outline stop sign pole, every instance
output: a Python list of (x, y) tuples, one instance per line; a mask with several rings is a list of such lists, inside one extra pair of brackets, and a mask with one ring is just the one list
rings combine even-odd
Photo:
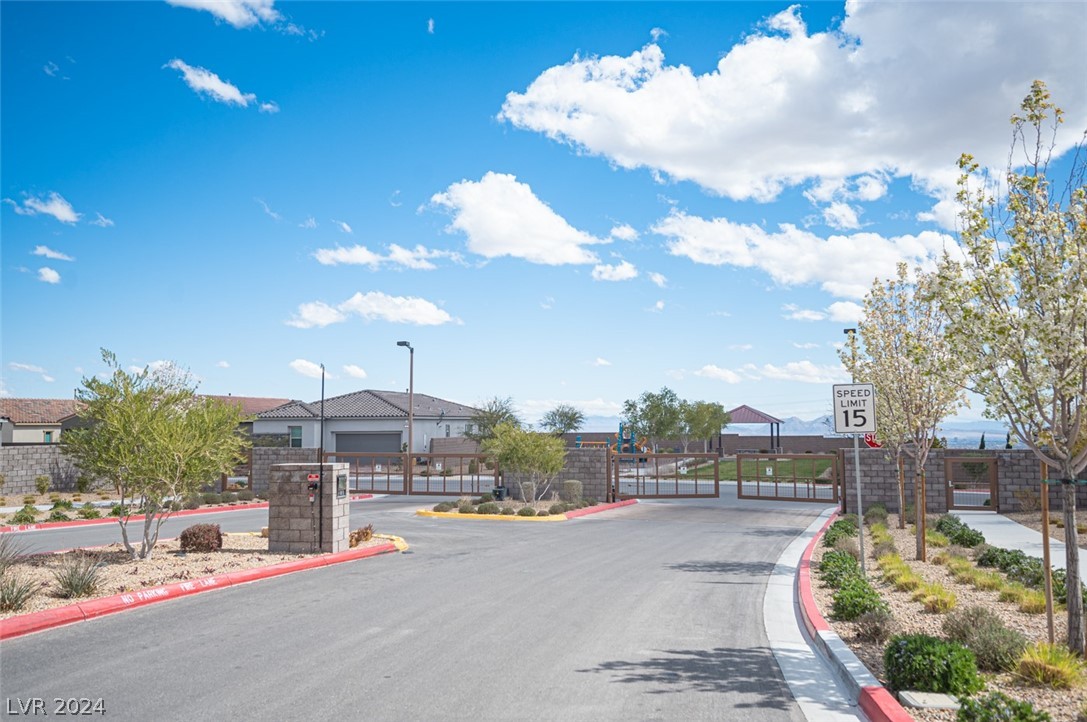
[(861, 496), (861, 480), (859, 454), (860, 437), (865, 434), (876, 434), (875, 394), (874, 385), (869, 383), (833, 385), (833, 412), (835, 433), (853, 435), (854, 456), (860, 559), (862, 575), (866, 575), (865, 564), (865, 553), (863, 527), (863, 510)]

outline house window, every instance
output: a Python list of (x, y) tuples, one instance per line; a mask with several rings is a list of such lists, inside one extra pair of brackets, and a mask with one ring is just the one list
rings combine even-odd
[[(53, 431), (44, 431), (44, 443), (53, 443)], [(448, 432), (447, 435), (448, 437)]]
[(290, 439), (289, 446), (292, 448), (302, 448), (302, 426), (288, 426)]
[(469, 435), (472, 434), (473, 430), (473, 424), (469, 423), (467, 423), (466, 425), (465, 423), (464, 431), (465, 435)]
[(450, 424), (446, 424), (445, 427), (445, 437), (450, 437), (451, 432), (451, 428)]

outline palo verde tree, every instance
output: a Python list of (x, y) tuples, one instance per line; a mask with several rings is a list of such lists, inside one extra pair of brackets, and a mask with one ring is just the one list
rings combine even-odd
[[(157, 541), (160, 528), (173, 511), (173, 505), (231, 469), (238, 460), (248, 443), (238, 430), (243, 419), (240, 407), (197, 395), (188, 374), (171, 365), (160, 369), (128, 372), (120, 367), (114, 354), (103, 349), (102, 358), (112, 372), (107, 381), (96, 377), (84, 378), (76, 394), (82, 428), (65, 433), (61, 442), (67, 454), (87, 476), (111, 484), (121, 498), (122, 513), (118, 519), (125, 548), (133, 558), (149, 558)], [(144, 514), (140, 544), (137, 548), (132, 542), (129, 524), (135, 513)]]
[[(863, 313), (856, 334), (850, 334), (850, 343), (839, 351), (840, 358), (857, 382), (873, 383), (876, 393), (876, 409), (880, 435), (897, 455), (903, 453), (912, 458), (915, 472), (915, 508), (917, 512), (917, 559), (926, 558), (924, 519), (925, 515), (924, 467), (935, 439), (938, 424), (966, 403), (962, 371), (956, 373), (955, 353), (944, 333), (944, 316), (926, 288), (931, 281), (917, 271), (918, 281), (911, 281), (905, 263), (899, 263), (896, 279), (876, 280), (864, 300)], [(904, 489), (900, 477), (900, 502), (904, 504)]]
[(636, 400), (625, 400), (623, 407), (623, 418), (635, 436), (644, 436), (649, 439), (655, 454), (658, 450), (660, 442), (666, 439), (673, 439), (681, 435), (683, 414), (681, 401), (673, 390), (663, 386), (659, 393), (645, 392)]
[(683, 402), (682, 407), (682, 415), (684, 450), (687, 451), (689, 439), (702, 439), (703, 453), (707, 453), (709, 439), (718, 433), (731, 422), (730, 416), (721, 404), (716, 402), (698, 401), (694, 402)]
[(1012, 121), (1013, 137), (1003, 188), (999, 188), (969, 155), (961, 156), (958, 199), (961, 205), (958, 258), (946, 256), (939, 267), (937, 296), (948, 319), (947, 335), (957, 352), (956, 362), (967, 370), (971, 388), (985, 398), (988, 416), (1004, 420), (1016, 435), (1059, 478), (1065, 530), (1067, 585), (1068, 648), (1084, 654), (1084, 623), (1076, 523), (1076, 480), (1087, 466), (1087, 189), (1084, 184), (1086, 135), (1080, 136), (1070, 155), (1070, 176), (1054, 185), (1049, 174), (1063, 113), (1052, 101), (1044, 83), (1036, 80)]
[(482, 443), (483, 452), (494, 456), (503, 472), (515, 474), (525, 502), (545, 498), (555, 477), (562, 471), (565, 461), (565, 446), (561, 439), (549, 433), (529, 431), (516, 424), (504, 422), (494, 427), (492, 435)]
[(571, 404), (559, 404), (553, 409), (545, 413), (539, 424), (542, 429), (557, 436), (579, 430), (585, 422), (585, 414)]
[(495, 428), (499, 425), (505, 423), (521, 427), (522, 423), (514, 410), (513, 400), (509, 397), (501, 398), (496, 396), (482, 403), (477, 412), (471, 419), (472, 429), (465, 432), (465, 436), (473, 440), (481, 443), (493, 436)]

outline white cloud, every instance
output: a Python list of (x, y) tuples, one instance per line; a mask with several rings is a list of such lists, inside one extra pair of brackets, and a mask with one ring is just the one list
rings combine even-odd
[(650, 281), (662, 289), (667, 287), (667, 278), (662, 274), (655, 272), (649, 272), (647, 275)]
[(318, 225), (314, 217), (308, 216), (306, 220), (299, 224), (299, 228), (312, 229), (317, 227)]
[(5, 380), (0, 376), (0, 398), (9, 398), (13, 396), (13, 394), (7, 386)]
[(286, 321), (287, 325), (299, 328), (321, 327), (346, 321), (352, 313), (367, 321), (378, 320), (424, 326), (461, 322), (430, 301), (416, 297), (390, 296), (381, 292), (373, 291), (364, 294), (360, 292), (334, 307), (322, 301), (301, 303), (295, 316)]
[(83, 215), (75, 212), (71, 204), (56, 192), (50, 192), (46, 199), (27, 195), (21, 206), (14, 200), (7, 198), (2, 200), (11, 205), (16, 214), (31, 216), (40, 214), (49, 215), (62, 223), (75, 224)]
[(395, 207), (399, 207), (403, 205), (403, 202), (399, 200), (401, 190), (398, 189), (393, 192), (389, 199), (390, 206)]
[(217, 368), (227, 369), (231, 367), (228, 361), (224, 360), (221, 360), (216, 363)]
[(435, 30), (435, 22), (433, 18), (429, 18), (427, 22), (427, 30), (428, 34), (434, 34)]
[(663, 311), (665, 307), (665, 302), (662, 300), (657, 300), (653, 306), (650, 310), (657, 312)]
[(827, 316), (825, 312), (809, 309), (801, 309), (795, 304), (785, 304), (782, 309), (787, 313), (783, 317), (790, 320), (807, 321), (820, 321), (825, 320)]
[(300, 305), (296, 316), (286, 322), (290, 326), (301, 328), (323, 327), (331, 324), (345, 321), (347, 317), (343, 312), (321, 301), (304, 303)]
[(795, 348), (807, 350), (810, 349), (819, 348), (820, 344), (812, 342), (799, 343), (795, 342), (792, 344)]
[(950, 199), (943, 199), (934, 204), (930, 211), (917, 213), (916, 220), (924, 222), (934, 222), (941, 228), (951, 231), (957, 230), (959, 215), (961, 208), (960, 204), (956, 200)]
[(367, 378), (367, 373), (362, 367), (352, 364), (343, 365), (343, 370), (348, 376), (359, 379), (363, 379)]
[(365, 265), (375, 269), (383, 265), (396, 265), (418, 270), (432, 270), (437, 268), (432, 259), (447, 258), (460, 262), (460, 255), (454, 252), (428, 249), (418, 244), (413, 250), (392, 243), (388, 248), (388, 254), (383, 256), (361, 245), (356, 245), (348, 248), (338, 247), (331, 249), (318, 249), (313, 256), (323, 265)]
[(113, 220), (104, 216), (101, 212), (96, 212), (96, 219), (89, 222), (92, 225), (105, 228), (106, 227), (112, 227), (116, 225)]
[(41, 267), (38, 271), (38, 278), (40, 281), (52, 284), (57, 284), (60, 282), (61, 278), (60, 274), (52, 268), (46, 267)]
[(787, 312), (784, 317), (790, 320), (807, 321), (822, 321), (827, 320), (845, 323), (856, 323), (863, 314), (863, 307), (857, 303), (845, 301), (831, 303), (825, 310), (803, 309), (794, 304), (786, 304), (782, 309)]
[(663, 28), (655, 27), (650, 30), (650, 37), (655, 44), (661, 37), (667, 37), (669, 34)]
[(752, 344), (732, 344), (727, 347), (731, 350), (744, 351), (748, 351), (754, 348)]
[(217, 74), (204, 68), (192, 66), (175, 57), (164, 66), (180, 71), (185, 82), (191, 89), (199, 95), (204, 95), (216, 101), (229, 105), (235, 105), (246, 107), (257, 101), (256, 95), (252, 93), (243, 93), (238, 87), (227, 81), (222, 80)]
[(537, 423), (544, 414), (561, 404), (567, 404), (578, 409), (588, 416), (619, 416), (622, 411), (622, 406), (619, 402), (609, 401), (599, 398), (580, 400), (541, 399), (523, 401), (515, 404), (518, 415), (531, 423)]
[(253, 199), (261, 206), (265, 213), (267, 215), (277, 222), (282, 221), (282, 216), (278, 213), (272, 210), (264, 200), (260, 198)]
[(818, 366), (807, 360), (796, 362), (790, 362), (782, 366), (766, 364), (760, 367), (748, 366), (745, 369), (766, 379), (793, 381), (805, 383), (828, 384), (849, 381), (849, 373), (842, 366)]
[(274, 0), (166, 0), (170, 5), (206, 11), (237, 28), (245, 28), (264, 23), (275, 23), (283, 18), (274, 8)]
[(59, 71), (59, 66), (54, 62), (50, 61), (43, 67), (43, 71), (48, 75), (55, 78)]
[(549, 296), (544, 299), (540, 304), (541, 308), (545, 310), (549, 310), (553, 308), (555, 303), (555, 299)]
[(41, 374), (46, 373), (44, 368), (35, 365), (16, 362), (9, 362), (8, 366), (13, 370), (18, 371), (22, 371)]
[(831, 227), (838, 230), (856, 229), (860, 227), (860, 223), (858, 217), (859, 209), (852, 206), (844, 202), (835, 202), (823, 210), (824, 221)]
[(50, 383), (55, 382), (55, 378), (47, 374), (43, 374), (41, 377), (44, 382)]
[(635, 266), (625, 260), (616, 265), (611, 265), (601, 264), (594, 267), (591, 274), (593, 279), (599, 281), (621, 281), (630, 280), (638, 276), (638, 272)]
[[(322, 369), (320, 364), (303, 359), (296, 359), (288, 364), (291, 369), (300, 374), (309, 378), (320, 379), (322, 376)], [(332, 378), (331, 375), (325, 374), (326, 378)]]
[(606, 367), (613, 366), (611, 362), (601, 357), (597, 357), (592, 363), (593, 366), (600, 367)]
[(511, 175), (487, 172), (479, 182), (466, 180), (450, 185), (445, 191), (432, 196), (432, 203), (450, 210), (452, 218), (446, 232), (460, 232), (466, 235), (468, 250), (488, 258), (509, 256), (544, 265), (585, 264), (598, 263), (599, 258), (582, 246), (609, 242), (575, 228), (534, 195), (531, 188)]
[(350, 234), (353, 232), (352, 228), (349, 224), (345, 222), (332, 219), (332, 223), (334, 223), (343, 233)]
[(636, 241), (639, 236), (638, 232), (633, 227), (628, 224), (621, 224), (612, 228), (609, 234), (610, 237), (626, 241)]
[[(921, 189), (949, 197), (958, 173), (953, 163), (967, 149), (985, 166), (1004, 167), (1008, 143), (1007, 119), (1036, 78), (1044, 78), (1066, 112), (1070, 128), (1087, 126), (1087, 102), (1080, 64), (1068, 60), (1082, 54), (1082, 38), (1087, 32), (1082, 6), (1077, 3), (960, 3), (940, 8), (937, 23), (931, 3), (850, 2), (839, 28), (809, 34), (796, 5), (772, 17), (733, 46), (721, 48), (715, 69), (697, 75), (688, 65), (666, 65), (663, 51), (655, 42), (625, 56), (574, 56), (569, 62), (544, 70), (523, 92), (509, 92), (498, 117), (629, 169), (646, 168), (656, 174), (689, 181), (732, 199), (773, 200), (783, 189), (825, 179), (908, 177)], [(867, 180), (856, 192), (867, 198), (883, 191)], [(1067, 133), (1056, 151), (1065, 151), (1077, 141), (1076, 133)], [(789, 138), (787, 145), (766, 141), (773, 138)]]
[(705, 219), (675, 210), (653, 227), (653, 232), (669, 238), (666, 245), (671, 255), (684, 256), (699, 264), (760, 268), (780, 284), (790, 286), (817, 283), (825, 291), (838, 297), (863, 298), (876, 278), (895, 277), (898, 262), (930, 270), (944, 249), (956, 247), (953, 239), (945, 234), (930, 231), (887, 238), (875, 233), (857, 233), (823, 238), (790, 224), (781, 224), (776, 232), (769, 232), (757, 225), (735, 223), (723, 218)]
[(280, 112), (280, 108), (276, 102), (272, 101), (265, 101), (260, 103), (258, 110), (262, 113), (275, 114)]
[(32, 255), (42, 256), (53, 260), (72, 261), (76, 260), (72, 257), (43, 245), (35, 246), (34, 252), (33, 250)]
[(694, 372), (696, 376), (722, 381), (726, 383), (733, 384), (739, 383), (743, 381), (742, 377), (734, 371), (716, 366), (717, 365), (706, 365)]

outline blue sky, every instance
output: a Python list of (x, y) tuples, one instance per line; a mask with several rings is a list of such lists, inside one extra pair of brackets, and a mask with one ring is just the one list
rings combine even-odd
[(994, 168), (1007, 162), (1009, 117), (1035, 78), (1044, 79), (1068, 117), (1057, 151), (1067, 151), (1087, 122), (1086, 3), (496, 3), (184, 2), (0, 3), (0, 228), (2, 232), (2, 394), (23, 397), (70, 397), (83, 376), (101, 372), (100, 346), (136, 368), (170, 359), (191, 370), (207, 393), (316, 399), (321, 389), (313, 368), (327, 366), (327, 394), (407, 387), (408, 358), (398, 339), (414, 344), (416, 390), (469, 404), (510, 396), (530, 421), (562, 401), (595, 416), (616, 416), (624, 400), (667, 385), (683, 397), (812, 418), (830, 410), (830, 385), (847, 379), (835, 351), (874, 277), (891, 275), (898, 260), (927, 266), (953, 238), (955, 160), (966, 150)]

